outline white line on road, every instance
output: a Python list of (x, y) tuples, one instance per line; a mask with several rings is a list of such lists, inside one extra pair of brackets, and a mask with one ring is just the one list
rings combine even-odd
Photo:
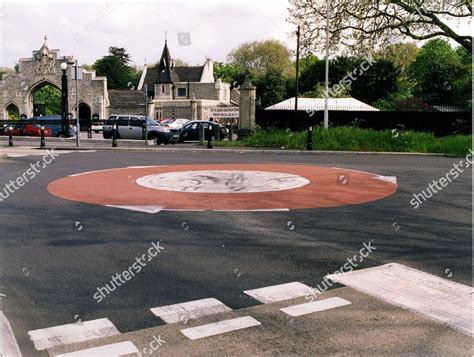
[(217, 299), (209, 298), (210, 299), (205, 299), (182, 303), (160, 307), (150, 309), (152, 313), (159, 317), (167, 323), (175, 323), (204, 316), (232, 311), (232, 309), (228, 307)]
[(256, 326), (261, 325), (261, 323), (253, 318), (249, 316), (242, 317), (228, 320), (226, 320), (215, 323), (200, 326), (181, 330), (182, 333), (187, 337), (192, 340), (194, 340), (212, 336)]
[(473, 334), (472, 315), (471, 287), (443, 279), (436, 276), (395, 263), (387, 264), (387, 265), (340, 274), (329, 275), (328, 278), (336, 282), (346, 285), (387, 302), (411, 310), (447, 324), (467, 334)]
[(0, 356), (17, 357), (21, 357), (22, 355), (17, 342), (10, 324), (8, 320), (2, 311), (0, 311), (0, 327), (1, 331), (0, 338)]
[(106, 205), (106, 207), (113, 208), (123, 209), (133, 211), (145, 213), (154, 214), (158, 213), (164, 210), (165, 207), (161, 206), (141, 206), (121, 205)]
[(129, 341), (106, 345), (94, 348), (91, 348), (63, 354), (55, 355), (55, 357), (87, 357), (91, 356), (102, 357), (124, 357), (135, 356), (139, 355), (139, 351), (137, 347), (130, 341)]
[(28, 333), (37, 350), (43, 350), (58, 346), (87, 341), (112, 336), (120, 334), (120, 333), (110, 320), (104, 318), (95, 320), (52, 327), (30, 331)]
[(351, 304), (351, 302), (347, 300), (338, 297), (334, 297), (310, 303), (295, 305), (279, 309), (288, 315), (296, 317), (316, 312), (319, 312)]
[(292, 282), (286, 284), (276, 285), (258, 289), (244, 291), (244, 293), (265, 304), (291, 299), (308, 295), (313, 291), (309, 286), (298, 282)]

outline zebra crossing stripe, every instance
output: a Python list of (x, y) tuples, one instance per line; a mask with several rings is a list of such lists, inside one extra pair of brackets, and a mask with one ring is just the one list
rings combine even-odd
[(22, 355), (10, 324), (8, 320), (2, 311), (0, 311), (0, 356), (19, 357), (23, 356)]
[(124, 342), (116, 343), (93, 348), (86, 349), (63, 354), (55, 355), (55, 357), (114, 357), (130, 357), (139, 355), (139, 351), (137, 347), (130, 341), (126, 341)]
[(150, 309), (152, 313), (159, 317), (167, 323), (175, 323), (192, 319), (195, 319), (204, 316), (222, 313), (232, 311), (232, 309), (228, 307), (217, 299), (210, 298), (188, 302), (160, 307)]
[(261, 323), (255, 319), (249, 316), (244, 316), (246, 317), (242, 317), (218, 322), (181, 330), (182, 333), (187, 337), (192, 340), (194, 340), (217, 335), (248, 328), (256, 326), (261, 325)]
[(328, 278), (336, 282), (346, 285), (394, 305), (413, 311), (442, 322), (470, 335), (474, 335), (474, 329), (472, 323), (472, 303), (471, 299), (472, 287), (454, 282), (399, 264), (391, 263), (386, 265), (340, 274), (329, 275)]
[(261, 302), (265, 304), (277, 302), (287, 300), (304, 296), (311, 294), (312, 291), (310, 287), (304, 284), (297, 282), (292, 282), (290, 283), (266, 287), (258, 289), (244, 291), (244, 293)]
[(279, 309), (288, 315), (296, 317), (316, 312), (319, 312), (351, 304), (351, 302), (347, 300), (337, 297), (330, 298), (314, 302), (295, 305)]
[(28, 333), (32, 342), (37, 350), (43, 350), (58, 346), (87, 341), (121, 334), (109, 319), (104, 318), (95, 320), (58, 326), (30, 331)]

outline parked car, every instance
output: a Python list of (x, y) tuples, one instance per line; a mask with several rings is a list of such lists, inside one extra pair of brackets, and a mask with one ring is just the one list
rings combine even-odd
[(205, 135), (205, 140), (209, 140), (209, 125), (213, 125), (214, 139), (217, 140), (222, 140), (228, 135), (228, 131), (226, 127), (215, 122), (205, 121), (191, 121), (182, 128), (180, 132), (179, 142), (190, 141), (194, 141), (199, 140), (199, 129), (200, 125), (204, 125)]
[(97, 120), (92, 119), (91, 130), (96, 133), (100, 133), (102, 130), (103, 125), (103, 121)]
[[(12, 132), (12, 136), (28, 136), (41, 137), (41, 125), (39, 124), (25, 123), (27, 124), (17, 122), (10, 124), (4, 124), (1, 130), (2, 130), (1, 135), (9, 135), (9, 130), (13, 131)], [(52, 137), (52, 129), (45, 127), (44, 132), (45, 137)]]
[[(59, 115), (52, 115), (50, 116), (40, 116), (29, 118), (22, 123), (29, 123), (43, 125), (47, 128), (51, 129), (52, 135), (54, 137), (61, 137), (65, 135), (62, 131), (62, 117)], [(75, 137), (76, 132), (74, 126), (70, 125), (69, 128), (69, 137)]]
[(190, 120), (186, 119), (170, 119), (168, 120), (161, 123), (161, 124), (166, 126), (167, 127), (175, 129), (182, 129), (183, 126), (190, 122)]
[(106, 139), (112, 138), (113, 134), (113, 124), (117, 124), (117, 139), (121, 139), (144, 140), (145, 138), (144, 130), (146, 122), (146, 136), (147, 140), (152, 140), (158, 144), (175, 144), (179, 139), (179, 131), (175, 129), (171, 129), (159, 124), (154, 120), (143, 116), (125, 115), (111, 115), (102, 128), (103, 137)]

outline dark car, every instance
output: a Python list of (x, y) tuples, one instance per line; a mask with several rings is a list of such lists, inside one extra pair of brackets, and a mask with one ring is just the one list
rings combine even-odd
[(180, 134), (179, 142), (190, 141), (195, 141), (199, 140), (199, 134), (200, 126), (204, 126), (205, 136), (205, 140), (209, 140), (210, 133), (209, 126), (212, 125), (213, 136), (215, 140), (222, 140), (228, 135), (228, 131), (226, 127), (215, 122), (207, 121), (191, 121), (182, 127)]
[(143, 116), (125, 115), (111, 115), (102, 129), (104, 139), (110, 139), (113, 135), (112, 127), (114, 123), (117, 125), (117, 139), (145, 140), (145, 129), (146, 131), (146, 136), (147, 140), (152, 140), (158, 144), (173, 144), (177, 142), (179, 138), (179, 131), (171, 129), (159, 124), (154, 120)]

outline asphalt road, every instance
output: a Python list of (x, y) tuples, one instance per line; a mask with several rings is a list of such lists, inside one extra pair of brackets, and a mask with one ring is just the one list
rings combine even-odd
[[(429, 182), (445, 175), (461, 159), (440, 157), (360, 155), (351, 154), (306, 155), (195, 153), (169, 153), (97, 152), (63, 154), (33, 180), (0, 204), (0, 244), (2, 309), (10, 321), (24, 356), (38, 355), (28, 337), (28, 330), (108, 317), (122, 333), (155, 326), (161, 322), (150, 313), (149, 308), (204, 298), (215, 297), (235, 310), (258, 304), (241, 292), (245, 290), (294, 281), (316, 287), (325, 275), (336, 270), (363, 247), (363, 243), (373, 240), (376, 250), (365, 260), (363, 268), (396, 262), (460, 283), (471, 285), (472, 243), (471, 239), (472, 175), (469, 170), (415, 211), (410, 204), (413, 194), (424, 190)], [(283, 163), (331, 166), (372, 172), (387, 176), (398, 176), (399, 189), (396, 194), (383, 200), (362, 205), (285, 212), (233, 213), (209, 212), (162, 212), (158, 214), (148, 214), (66, 201), (49, 194), (46, 189), (49, 182), (75, 173), (119, 167), (149, 165), (203, 164), (210, 163)], [(127, 269), (158, 240), (164, 249), (140, 274), (108, 296), (99, 305), (92, 297), (97, 288), (109, 282), (112, 276)], [(4, 184), (22, 174), (39, 157), (24, 157), (0, 161), (0, 191)]]

